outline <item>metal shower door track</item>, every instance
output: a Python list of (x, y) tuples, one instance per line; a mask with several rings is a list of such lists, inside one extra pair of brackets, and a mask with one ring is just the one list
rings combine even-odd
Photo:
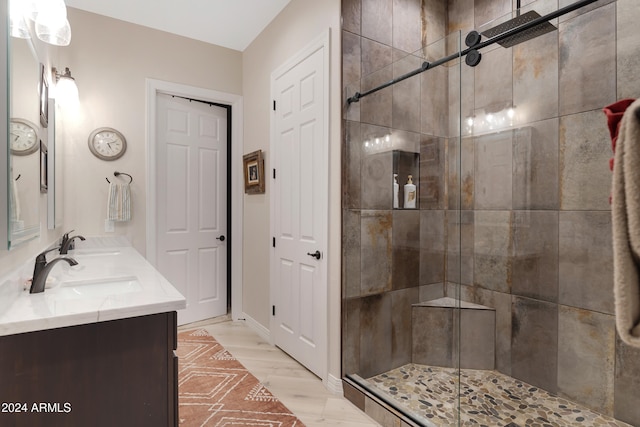
[(420, 68), (407, 73), (363, 93), (357, 92), (351, 97), (347, 99), (348, 104), (355, 102), (359, 102), (360, 99), (402, 81), (455, 59), (463, 57), (470, 53), (476, 53), (480, 49), (489, 46), (533, 28), (539, 25), (593, 3), (598, 0), (581, 0), (569, 5), (548, 14), (507, 31), (492, 38), (486, 41), (478, 43), (459, 52), (432, 62), (425, 61)]

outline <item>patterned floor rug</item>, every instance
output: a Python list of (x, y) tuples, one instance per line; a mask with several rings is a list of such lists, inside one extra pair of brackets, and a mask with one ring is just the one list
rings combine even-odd
[(179, 418), (181, 427), (245, 426), (276, 427), (304, 427), (303, 423), (294, 415), (238, 361), (204, 330), (179, 332), (178, 341), (179, 372), (178, 376), (179, 396)]

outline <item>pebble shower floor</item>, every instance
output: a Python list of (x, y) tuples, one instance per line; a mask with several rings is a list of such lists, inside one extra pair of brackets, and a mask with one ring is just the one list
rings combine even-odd
[[(583, 426), (598, 427), (602, 426), (621, 427), (631, 427), (630, 425), (587, 409), (565, 399), (554, 396), (543, 390), (495, 371), (462, 369), (460, 376), (460, 426), (548, 427)], [(426, 425), (447, 426), (455, 425), (456, 417), (458, 382), (457, 369), (410, 364), (370, 378), (369, 383), (422, 419)]]

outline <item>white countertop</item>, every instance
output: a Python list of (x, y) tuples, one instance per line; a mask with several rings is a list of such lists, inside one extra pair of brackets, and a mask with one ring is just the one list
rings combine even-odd
[[(75, 259), (79, 265), (72, 267), (64, 261), (57, 262), (50, 272), (48, 286), (43, 293), (29, 294), (29, 287), (25, 285), (25, 277), (30, 278), (33, 267), (33, 262), (0, 279), (0, 336), (134, 317), (179, 310), (186, 307), (186, 300), (150, 263), (131, 246), (112, 246), (108, 243), (83, 245), (66, 255)], [(60, 255), (52, 252), (47, 255), (48, 262)], [(31, 272), (25, 272), (30, 267)]]

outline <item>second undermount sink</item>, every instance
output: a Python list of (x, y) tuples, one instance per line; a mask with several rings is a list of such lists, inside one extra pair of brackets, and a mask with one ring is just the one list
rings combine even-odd
[(111, 248), (96, 248), (92, 249), (76, 249), (71, 252), (75, 256), (111, 256), (120, 254), (120, 250)]
[(104, 278), (92, 280), (75, 280), (62, 282), (56, 292), (57, 298), (64, 299), (69, 299), (87, 297), (103, 297), (119, 295), (142, 291), (142, 287), (136, 276), (125, 276), (127, 277)]

